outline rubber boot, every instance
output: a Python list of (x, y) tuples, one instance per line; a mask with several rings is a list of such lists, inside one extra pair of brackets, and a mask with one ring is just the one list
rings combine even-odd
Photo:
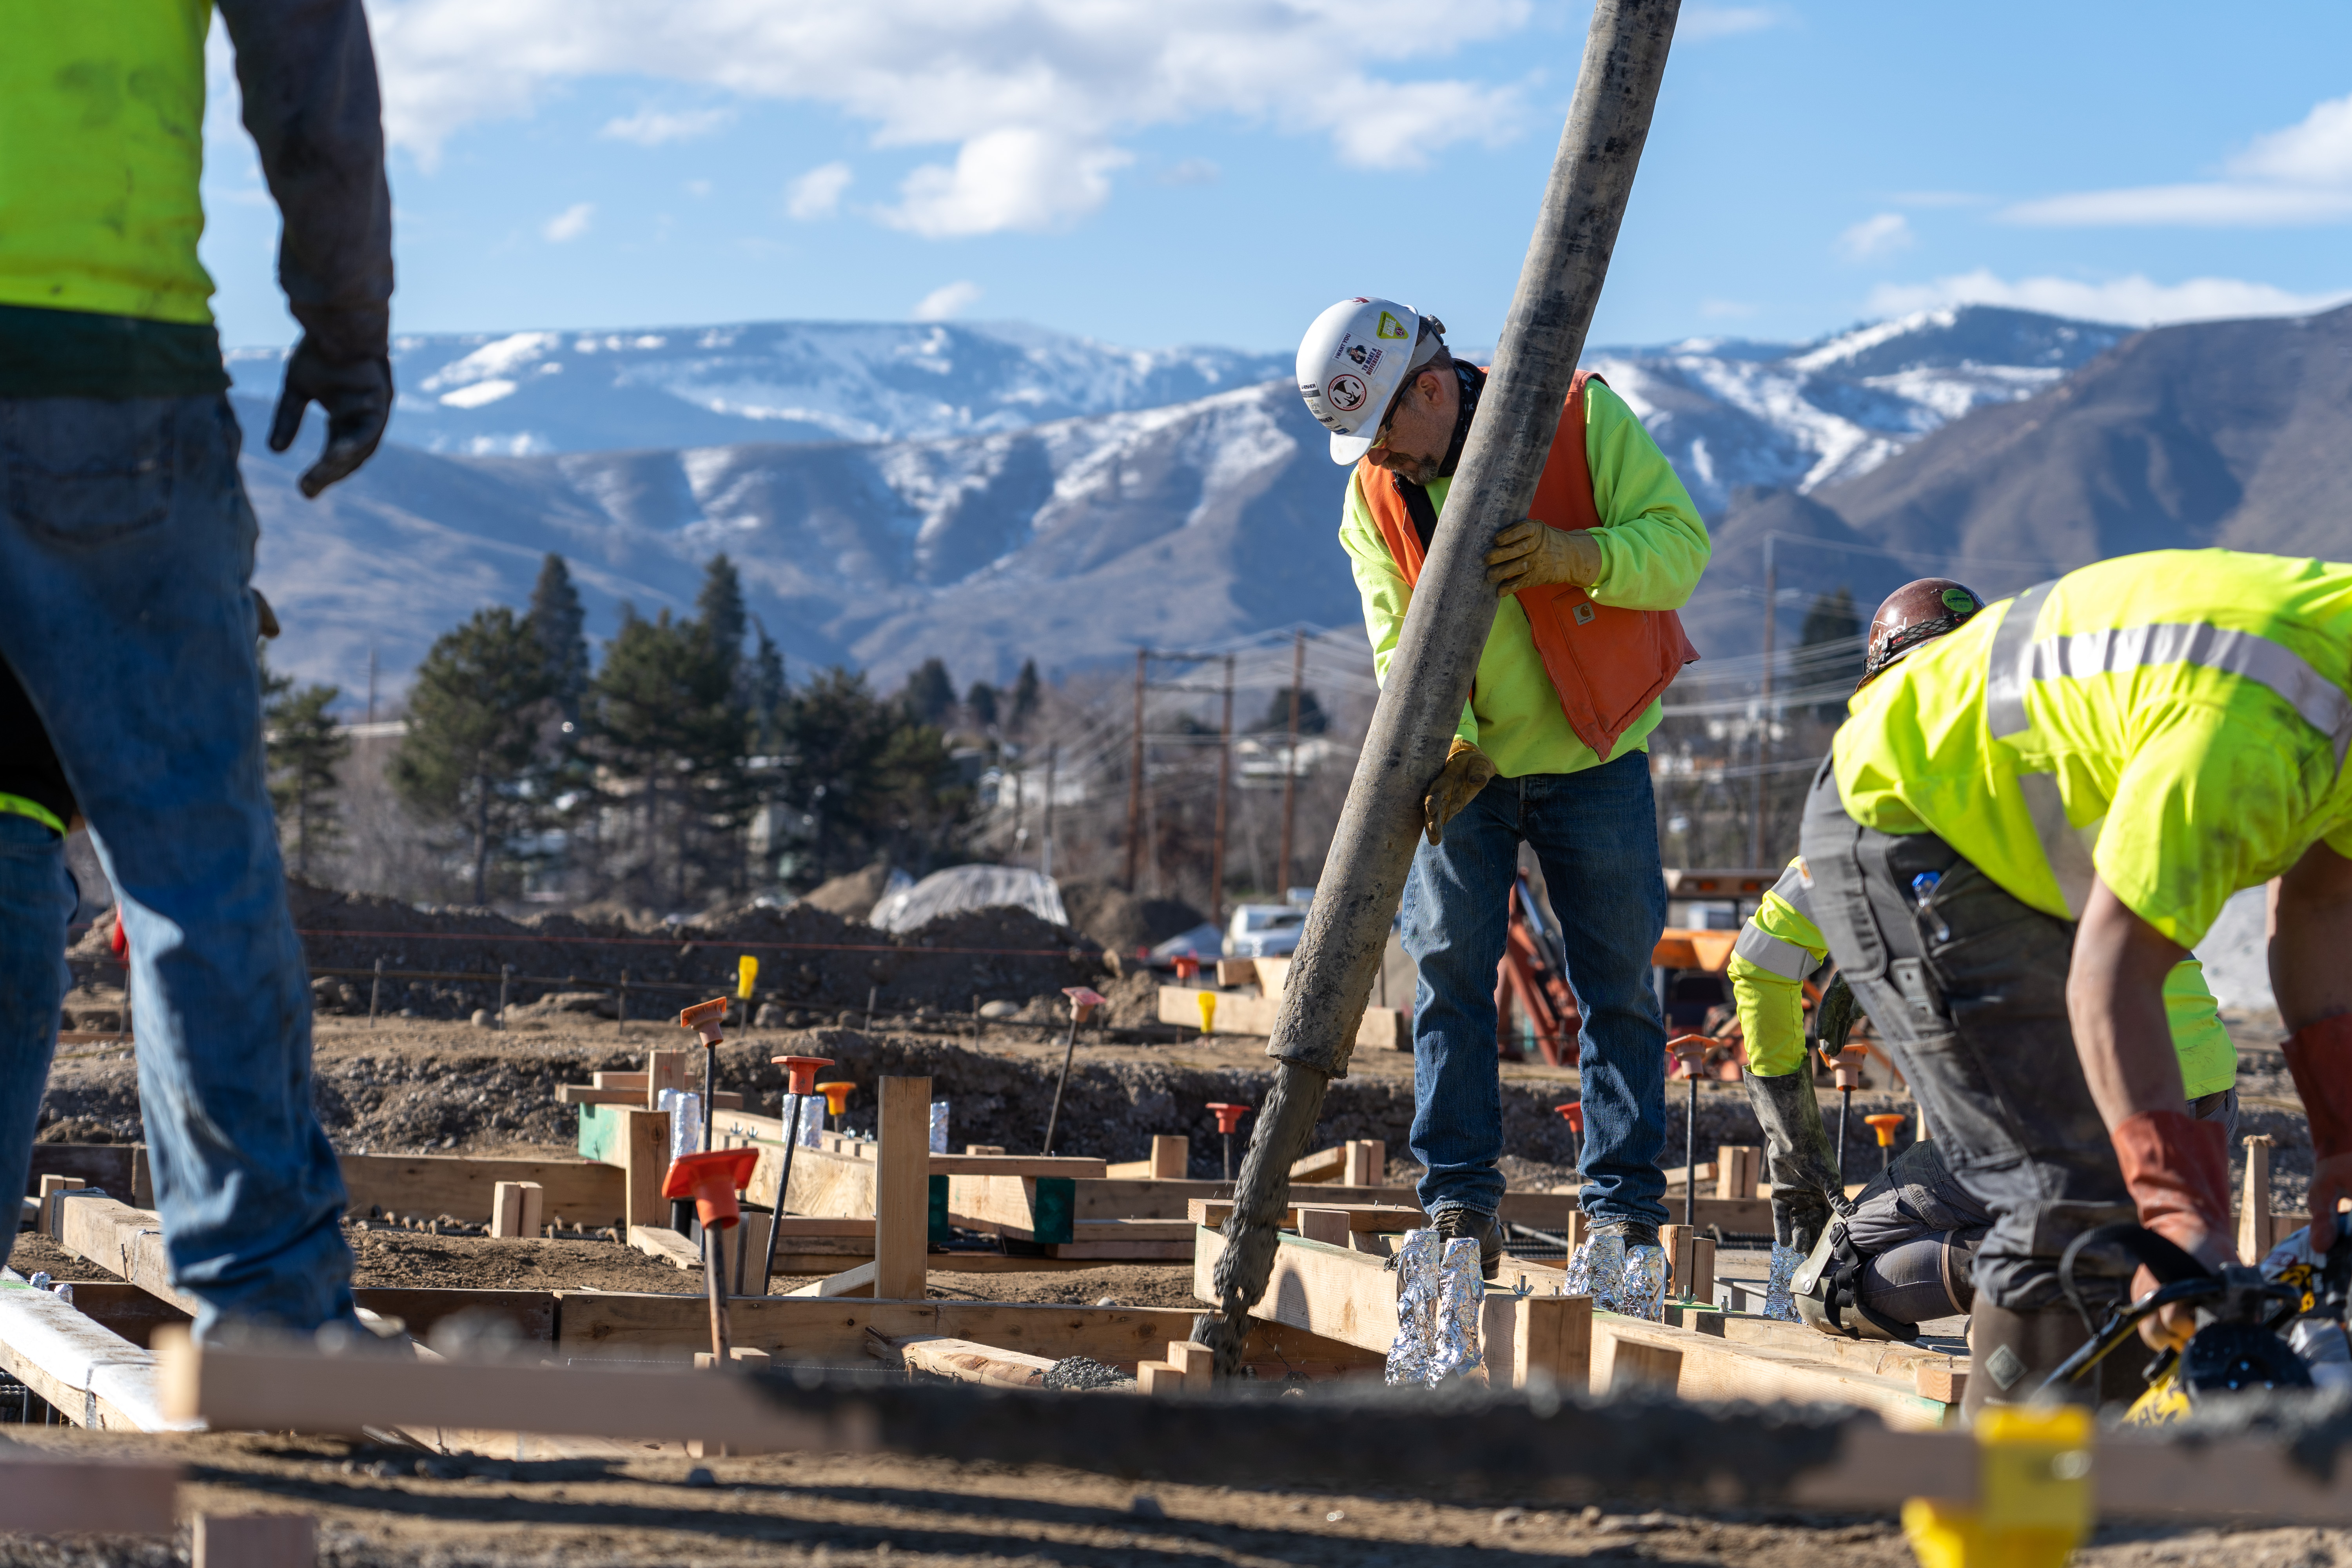
[(1777, 1077), (1748, 1073), (1745, 1079), (1750, 1103), (1765, 1133), (1774, 1226), (1774, 1247), (1766, 1297), (1765, 1315), (1783, 1321), (1798, 1321), (1790, 1283), (1824, 1233), (1833, 1211), (1832, 1194), (1842, 1194), (1842, 1176), (1809, 1072), (1801, 1069)]
[(1441, 1208), (1433, 1217), (1433, 1226), (1444, 1240), (1464, 1237), (1475, 1239), (1479, 1243), (1481, 1269), (1483, 1279), (1490, 1281), (1497, 1279), (1500, 1258), (1504, 1250), (1501, 1226), (1497, 1217), (1462, 1207)]
[[(1963, 1415), (1970, 1418), (1987, 1404), (2022, 1404), (2032, 1400), (2051, 1373), (2092, 1336), (2074, 1310), (2064, 1303), (2022, 1314), (1979, 1300), (1969, 1323), (1970, 1372), (1962, 1401)], [(2066, 1403), (2100, 1406), (2136, 1400), (2147, 1387), (2142, 1370), (2149, 1357), (2136, 1341), (2110, 1352), (2098, 1367), (2056, 1392)]]

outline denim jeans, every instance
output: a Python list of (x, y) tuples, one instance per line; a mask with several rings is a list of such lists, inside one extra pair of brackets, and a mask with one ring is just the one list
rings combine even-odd
[[(1807, 798), (1801, 847), (1813, 879), (1813, 914), (1834, 958), (1916, 1095), (1945, 1166), (1993, 1220), (1973, 1264), (1977, 1290), (1994, 1305), (2017, 1313), (2063, 1307), (2057, 1266), (2070, 1241), (2098, 1225), (2133, 1219), (2135, 1211), (2074, 1047), (2065, 994), (2074, 926), (2021, 903), (1933, 833), (1890, 835), (1861, 826), (1846, 813), (1826, 763)], [(2125, 1282), (2089, 1257), (2078, 1268), (2084, 1299), (2095, 1309), (2113, 1300)]]
[[(231, 1317), (300, 1331), (352, 1316), (350, 1255), (338, 1226), (345, 1194), (334, 1152), (311, 1108), (310, 1019), (304, 959), (291, 923), (263, 759), (255, 609), (248, 586), (258, 530), (237, 471), (240, 434), (225, 396), (150, 399), (0, 398), (0, 468), (6, 484), (0, 530), (0, 649), (42, 717), (120, 900), (131, 957), (140, 1091), (152, 1177), (174, 1282), (200, 1300), (199, 1333)], [(54, 907), (9, 899), (0, 911), (0, 960), (11, 977), (59, 965), (63, 928)], [(0, 1081), (0, 1139), (31, 1124), (40, 1081), (14, 1059)], [(12, 1053), (48, 1049), (12, 1036)]]
[[(0, 941), (0, 1197), (25, 1191), (37, 1122), (60, 1024), (60, 1006), (68, 980), (63, 954), (69, 920), (78, 901), (58, 835), (26, 816), (0, 812), (0, 921), (5, 921), (7, 940)], [(17, 1230), (12, 1224), (0, 1232), (0, 1263), (5, 1263)]]
[(1667, 912), (1647, 753), (1636, 752), (1584, 772), (1494, 780), (1444, 827), (1443, 845), (1420, 844), (1402, 900), (1402, 942), (1420, 968), (1414, 1011), (1415, 1110), (1409, 1146), (1426, 1169), (1418, 1192), (1425, 1210), (1454, 1206), (1494, 1215), (1505, 1188), (1495, 994), (1520, 842), (1534, 848), (1564, 933), (1569, 981), (1581, 1013), (1582, 1205), (1594, 1222), (1663, 1223), (1664, 1179), (1656, 1162), (1664, 1140), (1664, 1028), (1653, 987), (1652, 956)]

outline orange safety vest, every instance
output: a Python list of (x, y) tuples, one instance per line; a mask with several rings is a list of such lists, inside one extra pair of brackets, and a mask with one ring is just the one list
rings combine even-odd
[[(1595, 604), (1583, 589), (1562, 583), (1525, 588), (1516, 592), (1570, 731), (1605, 762), (1618, 739), (1638, 721), (1685, 665), (1699, 658), (1674, 611), (1640, 611)], [(1583, 387), (1593, 373), (1579, 371), (1573, 382), (1529, 510), (1531, 516), (1558, 530), (1594, 530), (1605, 526), (1597, 513), (1586, 447)], [(1373, 520), (1408, 584), (1416, 584), (1425, 554), (1396, 478), (1365, 458), (1357, 465), (1357, 481)]]

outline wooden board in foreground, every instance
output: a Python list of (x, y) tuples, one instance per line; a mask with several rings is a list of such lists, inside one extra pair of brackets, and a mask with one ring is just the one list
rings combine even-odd
[(168, 1535), (174, 1530), (179, 1468), (177, 1465), (88, 1458), (13, 1447), (0, 1457), (0, 1531), (30, 1534), (86, 1533)]

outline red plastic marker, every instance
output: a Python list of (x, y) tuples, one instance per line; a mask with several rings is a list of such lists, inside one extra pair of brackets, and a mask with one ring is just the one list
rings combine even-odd
[(724, 1369), (731, 1362), (720, 1233), (740, 1224), (740, 1211), (737, 1192), (750, 1182), (758, 1162), (758, 1151), (751, 1147), (682, 1154), (673, 1162), (666, 1176), (661, 1195), (673, 1200), (692, 1198), (703, 1228), (703, 1251), (716, 1364)]
[(1181, 954), (1174, 957), (1173, 961), (1175, 975), (1179, 984), (1189, 982), (1199, 974), (1201, 966), (1197, 958), (1188, 954)]
[(1087, 986), (1065, 987), (1063, 993), (1071, 1005), (1071, 1019), (1066, 1040), (1066, 1053), (1051, 1109), (1042, 1152), (1049, 1158), (1053, 1153), (1059, 1110), (1074, 1056), (1076, 1035), (1079, 1026), (1088, 1021), (1096, 1008), (1105, 1005), (1107, 998)]
[(1224, 1180), (1230, 1182), (1234, 1179), (1232, 1137), (1242, 1119), (1253, 1108), (1241, 1104), (1212, 1102), (1205, 1106), (1216, 1118), (1223, 1146)]

